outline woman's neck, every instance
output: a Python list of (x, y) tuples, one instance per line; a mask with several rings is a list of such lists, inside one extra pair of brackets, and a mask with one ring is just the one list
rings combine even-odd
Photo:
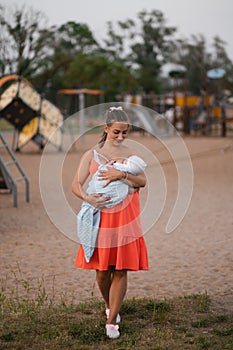
[(116, 146), (110, 143), (106, 143), (105, 141), (105, 144), (100, 148), (99, 149), (102, 154), (109, 159), (111, 159), (116, 156), (121, 156), (124, 151), (125, 147), (122, 145), (118, 145)]

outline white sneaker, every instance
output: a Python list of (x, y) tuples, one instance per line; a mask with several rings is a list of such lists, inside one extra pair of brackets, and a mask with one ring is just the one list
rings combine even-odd
[(119, 327), (118, 325), (108, 324), (106, 324), (106, 334), (109, 338), (114, 339), (116, 339), (120, 336)]
[[(119, 314), (117, 314), (116, 321), (116, 323), (120, 323), (121, 319), (121, 318)], [(106, 313), (107, 319), (109, 318), (110, 310), (111, 309), (106, 309)]]

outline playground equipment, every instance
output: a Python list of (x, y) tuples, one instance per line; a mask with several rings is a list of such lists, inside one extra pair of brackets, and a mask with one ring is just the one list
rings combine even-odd
[[(67, 97), (70, 96), (70, 97), (75, 99), (73, 108), (75, 109), (71, 110), (71, 101), (68, 102), (68, 99), (66, 99), (66, 103), (64, 108), (67, 110), (69, 115), (74, 114), (77, 110), (81, 110), (85, 108), (86, 107), (85, 102), (85, 96), (99, 96), (99, 100), (98, 103), (103, 103), (103, 97), (105, 93), (104, 90), (96, 89), (91, 89), (83, 88), (81, 89), (61, 89), (57, 91), (58, 96), (59, 95), (63, 95)], [(78, 100), (75, 98), (78, 97)]]
[(161, 115), (155, 112), (150, 112), (149, 109), (146, 109), (141, 106), (132, 104), (126, 104), (126, 110), (133, 128), (131, 129), (136, 130), (140, 130), (145, 131), (152, 135), (156, 136), (163, 137), (169, 136), (168, 129), (164, 123), (160, 122), (165, 120), (164, 119)]
[(144, 133), (145, 131), (152, 135), (161, 137), (165, 137), (170, 136), (168, 125), (168, 123), (162, 114), (156, 111), (156, 108), (152, 109), (143, 107), (144, 99), (143, 101), (143, 96), (139, 95), (134, 96), (132, 95), (124, 95), (125, 108), (129, 116), (133, 131), (141, 131)]
[(101, 98), (104, 94), (104, 90), (94, 89), (89, 89), (85, 88), (81, 89), (61, 89), (57, 91), (57, 95), (61, 95), (77, 97), (78, 96), (77, 106), (75, 102), (75, 109), (71, 112), (70, 110), (70, 115), (79, 111), (80, 121), (80, 133), (83, 134), (84, 132), (84, 126), (85, 122), (84, 109), (86, 108), (85, 101), (85, 95), (99, 96), (100, 97), (100, 101), (98, 101), (102, 103)]
[(30, 83), (24, 78), (14, 75), (11, 76), (7, 76), (0, 79), (0, 88), (7, 82), (13, 80), (14, 82), (7, 88), (3, 92), (0, 97), (0, 117), (5, 119), (14, 126), (17, 136), (17, 140), (15, 140), (15, 136), (14, 134), (13, 146), (16, 150), (20, 150), (25, 144), (31, 140), (33, 141), (42, 149), (48, 141), (60, 150), (62, 141), (62, 133), (60, 127), (63, 121), (63, 116), (58, 108), (49, 101), (43, 98), (39, 93), (35, 91)]
[[(0, 160), (0, 189), (6, 189), (10, 191), (13, 195), (13, 203), (14, 207), (18, 207), (18, 182), (23, 181), (25, 182), (26, 201), (29, 202), (29, 181), (23, 169), (16, 158), (14, 153), (7, 143), (5, 139), (0, 132), (0, 149), (4, 150), (6, 154), (10, 160), (4, 159), (1, 155)], [(13, 171), (12, 167), (16, 168)]]

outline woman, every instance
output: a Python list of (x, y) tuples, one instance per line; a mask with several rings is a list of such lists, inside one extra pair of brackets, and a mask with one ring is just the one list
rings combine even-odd
[(89, 175), (92, 177), (97, 170), (100, 164), (113, 159), (126, 159), (137, 153), (135, 151), (122, 143), (128, 135), (129, 129), (129, 122), (128, 117), (121, 107), (111, 107), (106, 112), (106, 121), (102, 137), (97, 147), (86, 152), (82, 157), (72, 184), (72, 191), (76, 196), (101, 210), (101, 214), (97, 242), (94, 252), (89, 262), (86, 261), (84, 251), (82, 245), (80, 245), (74, 266), (86, 269), (92, 269), (96, 270), (96, 277), (97, 283), (106, 305), (106, 314), (107, 318), (106, 333), (109, 338), (117, 338), (120, 336), (119, 327), (120, 317), (119, 313), (127, 288), (127, 271), (148, 270), (148, 261), (147, 250), (141, 229), (140, 216), (139, 188), (146, 186), (146, 177), (144, 172), (134, 175), (118, 170), (113, 167), (109, 167), (99, 173), (99, 180), (105, 181), (105, 187), (112, 181), (121, 180), (126, 182), (130, 185), (132, 189), (124, 200), (113, 208), (105, 208), (106, 204), (112, 198), (107, 198), (103, 197), (98, 194), (87, 195), (84, 189), (84, 185)]

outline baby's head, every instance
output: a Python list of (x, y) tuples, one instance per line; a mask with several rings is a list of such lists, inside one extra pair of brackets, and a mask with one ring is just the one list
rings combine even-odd
[(143, 160), (143, 159), (135, 155), (132, 155), (134, 156), (130, 156), (127, 160), (127, 163), (125, 163), (130, 169), (133, 173), (139, 173), (144, 171), (147, 165)]
[(117, 163), (123, 164), (127, 164), (127, 160), (128, 162), (127, 158), (113, 158), (115, 159), (111, 159), (110, 161), (112, 164)]

